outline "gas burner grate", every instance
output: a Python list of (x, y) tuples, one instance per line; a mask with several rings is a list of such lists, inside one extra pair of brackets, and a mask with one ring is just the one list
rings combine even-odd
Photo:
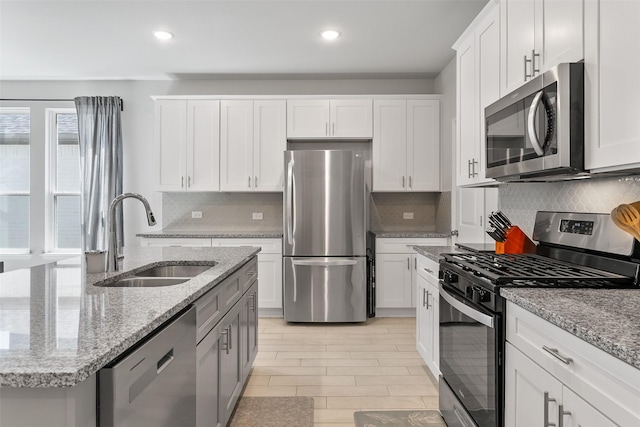
[(496, 284), (506, 284), (515, 281), (534, 281), (552, 283), (558, 283), (558, 287), (572, 282), (584, 284), (585, 281), (596, 281), (600, 280), (618, 283), (626, 283), (631, 279), (625, 276), (607, 272), (602, 270), (577, 265), (533, 254), (490, 254), (476, 253), (470, 254), (457, 253), (443, 255), (447, 262), (458, 266), (463, 270), (477, 277), (484, 277)]

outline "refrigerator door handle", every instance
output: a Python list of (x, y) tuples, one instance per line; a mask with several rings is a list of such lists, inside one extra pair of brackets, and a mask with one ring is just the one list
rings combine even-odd
[(287, 168), (287, 187), (288, 191), (286, 197), (287, 199), (286, 210), (287, 240), (289, 245), (293, 245), (293, 226), (292, 222), (293, 204), (293, 161), (289, 161)]
[(345, 266), (356, 265), (359, 261), (352, 259), (338, 259), (326, 261), (327, 260), (303, 259), (301, 260), (293, 260), (292, 263), (295, 266)]

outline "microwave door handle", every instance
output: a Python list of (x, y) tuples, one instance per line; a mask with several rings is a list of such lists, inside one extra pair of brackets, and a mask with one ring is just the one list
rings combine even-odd
[(286, 198), (287, 202), (286, 207), (287, 207), (286, 212), (287, 238), (288, 243), (291, 245), (293, 244), (293, 217), (292, 219), (293, 210), (293, 161), (289, 161), (287, 169), (287, 191)]
[(528, 116), (528, 132), (534, 151), (540, 156), (544, 156), (544, 149), (541, 144), (540, 144), (535, 126), (535, 118), (538, 107), (542, 100), (543, 91), (539, 91), (535, 96), (531, 104)]

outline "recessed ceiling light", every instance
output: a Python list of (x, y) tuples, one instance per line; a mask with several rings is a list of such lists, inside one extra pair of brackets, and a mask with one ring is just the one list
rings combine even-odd
[(333, 40), (337, 39), (340, 35), (340, 32), (333, 30), (326, 30), (321, 33), (322, 37), (327, 40)]
[(165, 31), (154, 31), (153, 33), (155, 37), (161, 40), (168, 40), (172, 38), (173, 38), (173, 34), (169, 32)]

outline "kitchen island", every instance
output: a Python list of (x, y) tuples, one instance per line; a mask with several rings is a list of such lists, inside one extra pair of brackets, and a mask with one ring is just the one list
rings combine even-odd
[[(49, 412), (47, 425), (95, 426), (96, 372), (122, 354), (243, 266), (259, 252), (259, 247), (172, 248), (125, 248), (120, 272), (85, 274), (80, 256), (27, 269), (4, 273), (0, 277), (0, 425), (13, 426), (12, 413)], [(168, 263), (212, 265), (210, 269), (181, 284), (148, 288), (104, 287), (95, 285), (113, 282), (147, 268)], [(59, 425), (54, 421), (66, 417), (67, 421)], [(34, 425), (25, 420), (21, 425)]]

